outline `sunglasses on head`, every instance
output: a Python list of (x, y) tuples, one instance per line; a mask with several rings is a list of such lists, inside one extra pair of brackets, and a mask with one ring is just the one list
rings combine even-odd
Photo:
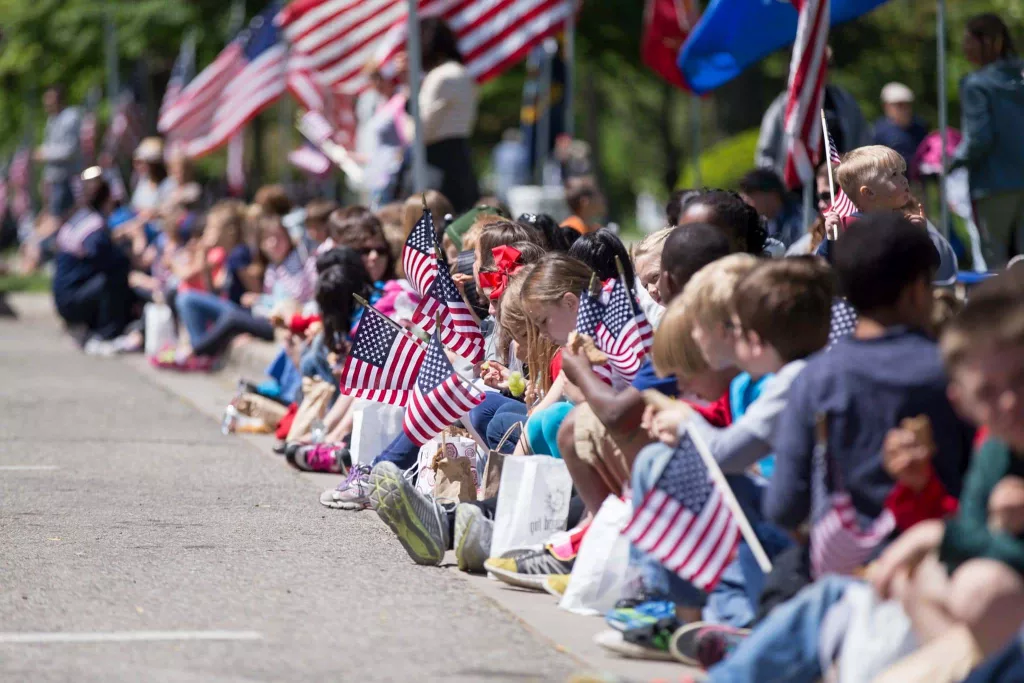
[(828, 192), (821, 192), (823, 193), (818, 193), (817, 198), (818, 201), (827, 203), (831, 202), (831, 194)]
[(362, 256), (369, 256), (372, 252), (376, 252), (380, 255), (385, 255), (388, 251), (388, 245), (375, 245), (359, 248), (355, 250)]

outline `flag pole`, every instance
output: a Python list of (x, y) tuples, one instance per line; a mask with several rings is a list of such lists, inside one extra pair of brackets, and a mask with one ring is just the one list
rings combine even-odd
[(420, 27), (418, 13), (419, 0), (408, 0), (407, 33), (407, 49), (410, 111), (414, 122), (414, 139), (412, 151), (413, 192), (419, 193), (427, 190), (427, 170), (425, 145), (421, 115), (419, 108), (419, 96), (422, 78), (422, 61)]
[(831, 153), (830, 151), (831, 145), (828, 134), (824, 109), (820, 109), (820, 117), (822, 128), (822, 133), (826, 148), (826, 163), (828, 175), (829, 186), (831, 205), (835, 205), (835, 195), (833, 175), (831, 164)]
[(729, 508), (739, 527), (742, 534), (762, 571), (767, 574), (772, 570), (772, 564), (749, 522), (719, 466), (706, 445), (696, 431), (688, 428), (687, 432), (724, 501)]
[(937, 0), (937, 22), (936, 33), (937, 39), (938, 85), (938, 121), (941, 144), (941, 163), (939, 183), (939, 194), (941, 223), (939, 227), (942, 234), (948, 237), (949, 233), (949, 209), (946, 199), (946, 184), (948, 160), (947, 146), (946, 142), (948, 130), (947, 111), (948, 105), (946, 87), (946, 0)]
[(117, 35), (117, 29), (114, 16), (113, 0), (106, 0), (104, 11), (104, 40), (107, 94), (108, 100), (113, 104), (120, 92)]
[(566, 19), (566, 25), (564, 37), (564, 49), (565, 73), (563, 99), (564, 119), (563, 130), (570, 138), (574, 136), (574, 112), (575, 54), (576, 18), (576, 0), (570, 0), (570, 12)]
[(550, 144), (552, 105), (551, 91), (553, 62), (555, 52), (550, 48), (553, 40), (549, 38), (543, 42), (541, 48), (542, 56), (540, 80), (537, 97), (535, 132), (535, 181), (537, 185), (544, 185), (544, 170), (546, 166)]

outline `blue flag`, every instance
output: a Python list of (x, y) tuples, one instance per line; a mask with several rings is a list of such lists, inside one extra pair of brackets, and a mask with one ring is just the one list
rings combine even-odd
[[(745, 69), (775, 51), (794, 42), (796, 34), (798, 12), (789, 0), (712, 0), (701, 19), (680, 51), (678, 65), (692, 91), (698, 94), (709, 92), (739, 75)], [(882, 4), (887, 0), (832, 0), (830, 26), (836, 25), (856, 18)]]

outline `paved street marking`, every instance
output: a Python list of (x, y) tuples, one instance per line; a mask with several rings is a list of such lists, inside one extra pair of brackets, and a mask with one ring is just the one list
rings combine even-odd
[(212, 630), (210, 631), (135, 631), (113, 632), (52, 632), (0, 633), (0, 644), (39, 644), (84, 643), (167, 641), (212, 640), (262, 640), (262, 633), (250, 631), (226, 631)]
[(4, 466), (0, 466), (0, 471), (30, 471), (53, 470), (59, 469), (59, 466), (45, 465), (8, 465)]

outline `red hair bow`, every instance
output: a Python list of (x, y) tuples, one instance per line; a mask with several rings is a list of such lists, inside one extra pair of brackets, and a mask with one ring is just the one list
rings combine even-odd
[(508, 285), (510, 277), (516, 274), (524, 266), (519, 260), (521, 251), (509, 246), (500, 246), (492, 249), (496, 270), (489, 272), (481, 272), (479, 278), (482, 287), (491, 288), (489, 299), (495, 300), (499, 299)]

